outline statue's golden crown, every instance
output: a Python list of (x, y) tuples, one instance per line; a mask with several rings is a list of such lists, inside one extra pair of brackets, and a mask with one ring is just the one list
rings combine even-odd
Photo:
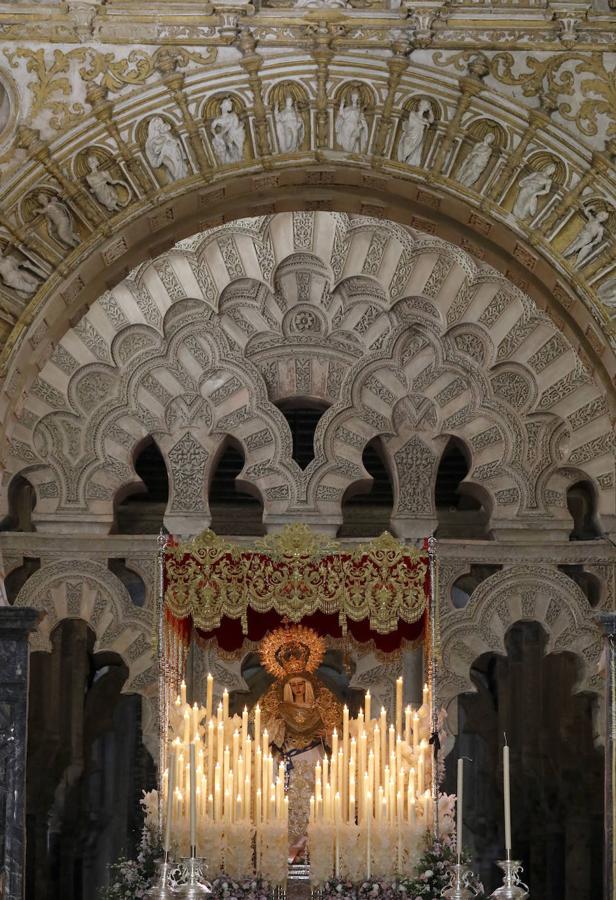
[(278, 679), (282, 679), (291, 674), (303, 672), (313, 673), (321, 663), (325, 653), (326, 647), (324, 639), (313, 630), (301, 625), (292, 626), (283, 626), (269, 633), (262, 641), (260, 651), (260, 657), (264, 668)]

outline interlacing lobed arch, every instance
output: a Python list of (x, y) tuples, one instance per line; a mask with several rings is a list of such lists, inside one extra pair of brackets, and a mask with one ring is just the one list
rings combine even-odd
[[(471, 462), (466, 486), (489, 510), (492, 530), (548, 525), (557, 532), (572, 528), (566, 505), (566, 487), (580, 479), (592, 482), (605, 528), (614, 514), (613, 449), (606, 394), (565, 337), (527, 296), (491, 268), (441, 240), (389, 222), (325, 212), (300, 212), (240, 220), (180, 242), (174, 249), (141, 266), (101, 297), (60, 341), (32, 385), (9, 437), (8, 477), (24, 474), (37, 489), (36, 528), (74, 528), (81, 522), (105, 532), (112, 524), (114, 498), (139, 482), (132, 465), (135, 448), (149, 435), (158, 442), (169, 470), (171, 492), (165, 520), (171, 529), (194, 533), (209, 524), (208, 486), (227, 435), (241, 443), (246, 462), (239, 478), (251, 484), (263, 500), (265, 522), (273, 524), (296, 517), (335, 529), (342, 520), (341, 502), (349, 486), (369, 478), (361, 459), (366, 443), (380, 435), (394, 485), (393, 529), (411, 538), (428, 533), (435, 525), (434, 487), (440, 456), (451, 435), (464, 444)], [(315, 430), (315, 459), (303, 471), (293, 459), (290, 429), (277, 404), (288, 399), (316, 401), (327, 407)]]

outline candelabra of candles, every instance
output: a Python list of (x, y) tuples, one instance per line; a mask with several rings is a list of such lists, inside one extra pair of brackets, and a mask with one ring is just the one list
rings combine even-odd
[[(276, 886), (285, 882), (287, 870), (288, 799), (284, 792), (284, 765), (275, 766), (270, 750), (267, 729), (261, 730), (259, 705), (255, 709), (253, 733), (249, 733), (248, 711), (246, 706), (241, 717), (229, 715), (229, 696), (226, 688), (215, 715), (213, 711), (213, 678), (208, 674), (206, 704), (188, 705), (184, 683), (169, 713), (169, 730), (172, 735), (167, 754), (167, 765), (162, 778), (163, 825), (165, 860), (161, 868), (158, 890), (166, 890), (172, 877), (181, 879), (175, 888), (184, 896), (196, 897), (209, 890), (203, 874), (204, 860), (207, 859), (209, 873), (224, 873), (232, 878), (244, 878), (256, 874)], [(170, 862), (172, 853), (183, 862), (179, 869)], [(152, 896), (167, 896), (164, 892)]]
[(432, 763), (428, 740), (430, 732), (430, 698), (428, 686), (424, 686), (422, 706), (415, 710), (410, 706), (403, 707), (403, 679), (399, 678), (396, 684), (395, 722), (388, 722), (386, 709), (382, 708), (377, 718), (372, 718), (370, 691), (366, 693), (364, 708), (355, 719), (349, 720), (348, 708), (344, 707), (342, 734), (333, 733), (330, 758), (326, 757), (315, 766), (315, 791), (310, 800), (309, 840), (312, 884), (319, 885), (332, 876), (349, 878), (354, 881), (392, 873), (411, 874), (417, 848), (422, 836), (432, 823), (431, 769)]

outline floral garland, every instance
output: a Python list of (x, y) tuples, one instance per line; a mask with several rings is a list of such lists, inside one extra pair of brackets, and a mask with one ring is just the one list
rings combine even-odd
[[(447, 836), (439, 839), (432, 833), (427, 833), (424, 851), (417, 864), (417, 876), (390, 880), (384, 878), (367, 880), (359, 885), (340, 879), (329, 879), (319, 891), (319, 900), (433, 900), (442, 896), (442, 891), (450, 885), (449, 872), (457, 860), (455, 838)], [(482, 883), (475, 879), (472, 887), (478, 892), (474, 900), (485, 900)]]

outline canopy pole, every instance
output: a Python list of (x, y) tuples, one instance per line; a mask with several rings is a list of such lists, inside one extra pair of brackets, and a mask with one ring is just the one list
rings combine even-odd
[(438, 589), (437, 542), (433, 534), (428, 540), (429, 567), (430, 579), (430, 604), (429, 608), (430, 626), (430, 649), (429, 674), (431, 702), (431, 732), (430, 743), (433, 749), (433, 757), (431, 787), (434, 813), (433, 817), (434, 833), (437, 839), (440, 833), (439, 816), (439, 795), (440, 739), (438, 731), (439, 724), (437, 686), (437, 659), (439, 652), (440, 638), (438, 598)]
[(160, 835), (163, 830), (163, 798), (162, 794), (163, 774), (166, 766), (167, 750), (168, 716), (168, 678), (165, 639), (164, 616), (164, 555), (167, 542), (167, 536), (161, 527), (157, 540), (157, 616), (156, 627), (158, 678), (158, 706), (159, 760), (157, 776), (158, 810), (158, 826)]

